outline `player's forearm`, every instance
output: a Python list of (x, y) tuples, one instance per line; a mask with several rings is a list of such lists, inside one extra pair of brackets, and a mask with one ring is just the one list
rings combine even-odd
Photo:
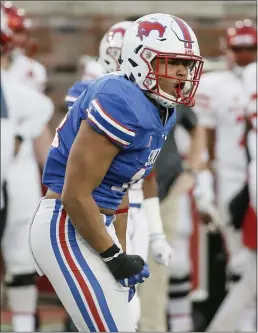
[(101, 217), (99, 209), (91, 195), (85, 196), (76, 196), (72, 197), (70, 194), (64, 193), (61, 199), (65, 209), (71, 220), (75, 228), (82, 237), (88, 242), (91, 247), (99, 253), (104, 252), (114, 244), (114, 242), (108, 233)]

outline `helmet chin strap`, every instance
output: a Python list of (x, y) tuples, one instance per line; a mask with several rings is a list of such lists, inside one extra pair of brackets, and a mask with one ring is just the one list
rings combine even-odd
[(178, 105), (178, 103), (172, 101), (168, 101), (163, 98), (162, 97), (147, 91), (146, 90), (146, 95), (147, 95), (151, 98), (155, 100), (156, 102), (157, 103), (162, 106), (166, 108), (172, 108)]

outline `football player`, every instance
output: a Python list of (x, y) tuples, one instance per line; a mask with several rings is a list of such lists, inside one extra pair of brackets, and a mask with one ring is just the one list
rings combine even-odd
[[(256, 172), (257, 174), (256, 159), (257, 129), (257, 90), (256, 86), (257, 74), (257, 63), (253, 62), (246, 66), (243, 72), (244, 91), (247, 95), (247, 116), (251, 126), (247, 135), (247, 140), (248, 154), (250, 159), (248, 167), (248, 184), (250, 200), (250, 206), (246, 215), (243, 227), (243, 246), (241, 255), (244, 266), (244, 270), (243, 275), (240, 280), (229, 292), (217, 312), (209, 326), (208, 331), (235, 331), (238, 329), (239, 319), (249, 306), (257, 302), (256, 276), (257, 248), (257, 214), (256, 210), (257, 200)], [(257, 314), (250, 317), (245, 324), (245, 332), (257, 331)], [(236, 263), (239, 265), (239, 258)]]
[(46, 274), (62, 302), (80, 331), (135, 331), (128, 306), (128, 289), (145, 280), (149, 275), (148, 266), (139, 255), (127, 255), (119, 240), (125, 237), (126, 227), (122, 236), (115, 231), (113, 223), (115, 219), (117, 209), (121, 203), (129, 185), (148, 176), (169, 132), (176, 121), (175, 105), (192, 103), (200, 78), (203, 63), (196, 37), (189, 25), (179, 18), (166, 14), (151, 14), (140, 18), (126, 31), (122, 47), (120, 72), (108, 74), (92, 82), (88, 89), (81, 94), (62, 122), (53, 141), (44, 170), (43, 181), (48, 188), (46, 197), (41, 200), (30, 224), (30, 244), (35, 266), (40, 274)]
[[(236, 21), (234, 26), (226, 30), (225, 46), (224, 50), (229, 64), (228, 70), (204, 74), (196, 96), (196, 104), (194, 108), (197, 113), (201, 125), (206, 128), (208, 146), (210, 159), (208, 164), (210, 168), (203, 175), (202, 184), (206, 184), (212, 189), (214, 182), (211, 169), (215, 169), (218, 213), (215, 208), (215, 195), (210, 191), (210, 196), (205, 195), (205, 191), (200, 191), (197, 203), (200, 211), (210, 216), (210, 220), (218, 220), (224, 235), (229, 255), (229, 263), (228, 268), (233, 281), (238, 280), (245, 269), (242, 253), (241, 227), (246, 209), (245, 200), (239, 196), (246, 183), (246, 174), (247, 164), (245, 144), (246, 126), (246, 116), (245, 112), (246, 106), (246, 87), (243, 81), (243, 76), (246, 66), (255, 61), (257, 54), (257, 30), (250, 20)], [(238, 326), (239, 330), (245, 330), (245, 326), (249, 327), (251, 314), (255, 312), (256, 308), (252, 307), (243, 314)], [(216, 140), (214, 145), (215, 134)]]
[[(5, 282), (8, 304), (12, 314), (12, 322), (13, 330), (17, 332), (30, 332), (35, 331), (35, 318), (37, 294), (35, 283), (35, 270), (33, 266), (27, 240), (27, 222), (30, 217), (35, 203), (40, 199), (40, 193), (30, 181), (39, 182), (37, 166), (28, 158), (31, 148), (33, 140), (40, 135), (45, 125), (49, 120), (53, 113), (53, 104), (47, 97), (28, 88), (19, 83), (10, 76), (8, 70), (10, 63), (11, 51), (7, 44), (8, 39), (6, 33), (7, 29), (12, 32), (9, 24), (10, 18), (4, 6), (1, 5), (1, 90), (2, 88), (1, 101), (4, 106), (2, 112), (9, 116), (11, 121), (11, 134), (13, 130), (14, 152), (14, 157), (9, 163), (5, 174), (5, 178), (7, 182), (8, 196), (7, 223), (3, 238), (1, 245), (5, 268)], [(26, 164), (23, 169), (18, 167), (21, 155), (26, 154)], [(1, 148), (1, 153), (8, 149), (8, 138), (4, 137), (2, 142), (6, 143)], [(16, 186), (8, 186), (11, 184), (16, 184)], [(21, 186), (21, 178), (24, 185)], [(14, 44), (10, 43), (13, 49)], [(1, 136), (5, 134), (1, 131)], [(18, 172), (13, 171), (18, 168)]]
[[(139, 254), (146, 262), (149, 245), (149, 239), (153, 257), (159, 264), (163, 264), (167, 266), (170, 258), (171, 251), (165, 237), (162, 225), (160, 213), (157, 187), (154, 170), (145, 180), (141, 180), (136, 184), (130, 185), (128, 190), (129, 200), (129, 212), (127, 226), (126, 252), (130, 254)], [(120, 69), (119, 60), (121, 56), (121, 49), (124, 35), (127, 29), (133, 25), (133, 22), (127, 21), (114, 24), (103, 37), (100, 43), (98, 62), (91, 60), (86, 63), (83, 80), (76, 83), (69, 89), (65, 100), (69, 109), (74, 103), (84, 90), (88, 88), (91, 83), (89, 76), (95, 76), (99, 77), (105, 73), (117, 71)], [(132, 312), (136, 328), (139, 321), (141, 309), (140, 304), (140, 300), (136, 291), (134, 298), (130, 303), (130, 307)], [(127, 212), (124, 210), (117, 210), (117, 224), (120, 218), (127, 218)]]

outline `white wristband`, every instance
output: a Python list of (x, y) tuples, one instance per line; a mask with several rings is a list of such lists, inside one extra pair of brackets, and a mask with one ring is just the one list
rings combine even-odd
[(163, 229), (163, 225), (160, 212), (160, 207), (159, 198), (157, 197), (153, 197), (151, 198), (145, 199), (143, 202), (143, 207), (148, 220), (149, 230), (149, 234), (162, 234), (164, 233)]

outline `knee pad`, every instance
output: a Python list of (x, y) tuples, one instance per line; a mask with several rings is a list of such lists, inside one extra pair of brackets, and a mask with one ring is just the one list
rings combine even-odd
[(34, 285), (36, 284), (36, 281), (37, 273), (35, 272), (27, 274), (19, 274), (11, 276), (7, 276), (5, 279), (5, 283), (6, 287), (22, 287)]

